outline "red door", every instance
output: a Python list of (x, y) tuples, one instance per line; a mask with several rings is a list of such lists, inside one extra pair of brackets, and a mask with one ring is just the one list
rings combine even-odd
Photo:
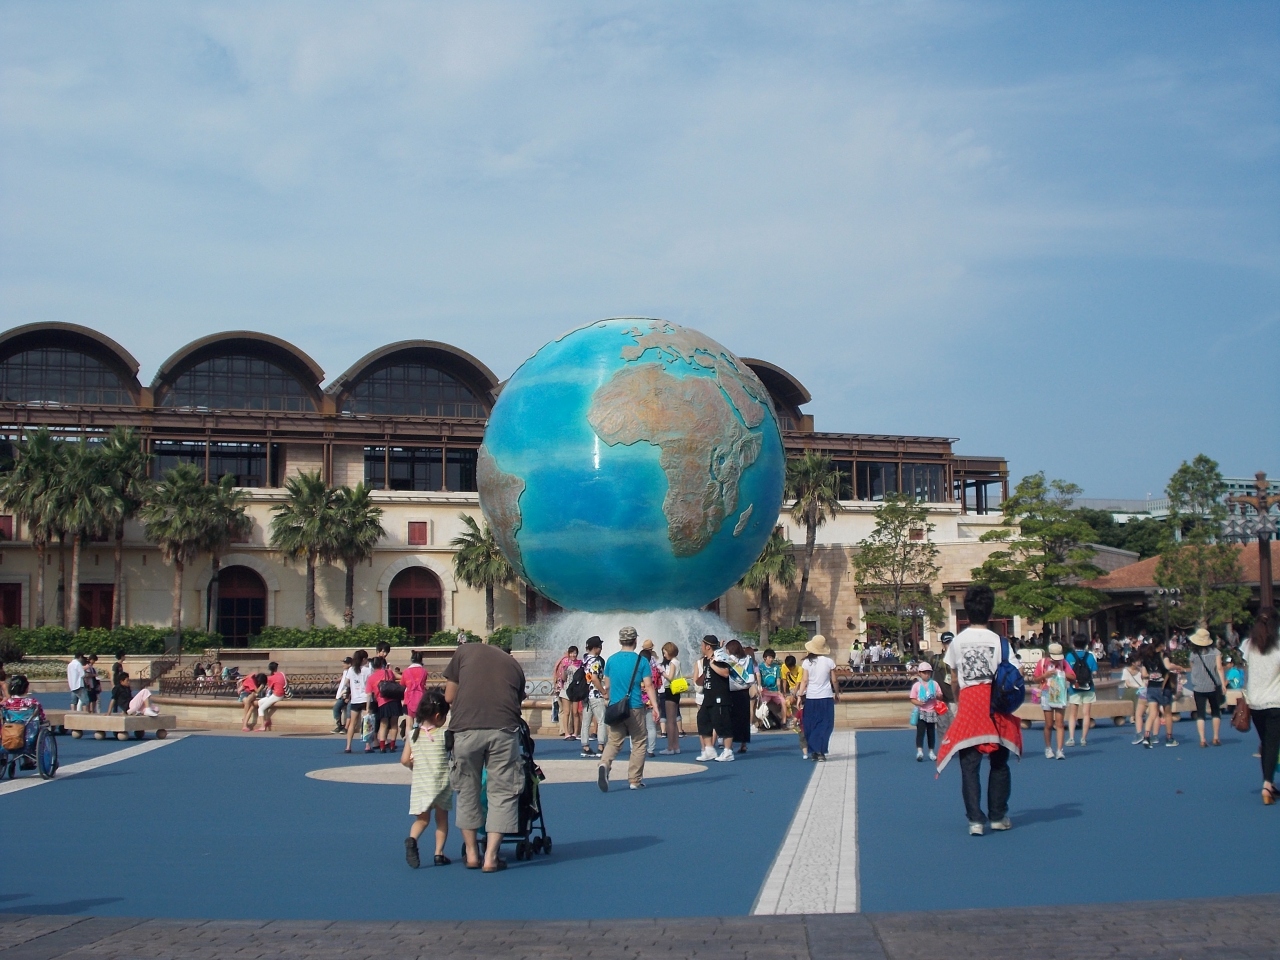
[(12, 626), (16, 627), (21, 626), (21, 585), (12, 583), (0, 584), (0, 626), (8, 627)]
[(80, 589), (80, 624), (82, 628), (110, 628), (112, 624), (113, 602), (113, 584), (81, 584)]

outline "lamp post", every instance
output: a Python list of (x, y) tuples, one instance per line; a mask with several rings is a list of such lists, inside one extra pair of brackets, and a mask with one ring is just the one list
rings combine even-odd
[(1181, 605), (1180, 597), (1181, 591), (1176, 588), (1159, 588), (1154, 591), (1156, 602), (1161, 609), (1164, 629), (1164, 639), (1167, 644), (1170, 637), (1170, 609)]
[(1256, 493), (1236, 495), (1227, 498), (1227, 504), (1231, 512), (1222, 525), (1224, 538), (1230, 541), (1245, 543), (1257, 538), (1259, 553), (1260, 609), (1274, 608), (1270, 540), (1277, 534), (1277, 518), (1270, 514), (1271, 508), (1280, 504), (1280, 495), (1270, 494), (1266, 473), (1260, 470), (1255, 476)]

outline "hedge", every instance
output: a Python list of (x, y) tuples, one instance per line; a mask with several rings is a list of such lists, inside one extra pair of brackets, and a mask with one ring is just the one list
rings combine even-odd
[(308, 630), (303, 628), (267, 626), (255, 637), (251, 638), (251, 646), (259, 648), (281, 649), (294, 648), (363, 648), (372, 651), (378, 642), (386, 642), (393, 646), (409, 646), (409, 636), (405, 628), (363, 623), (345, 629), (335, 626), (318, 627)]
[[(16, 650), (31, 656), (45, 655), (64, 656), (79, 652), (113, 656), (118, 650), (130, 655), (160, 655), (165, 652), (166, 642), (171, 635), (171, 629), (140, 625), (121, 628), (115, 631), (104, 628), (87, 628), (74, 635), (64, 627), (48, 626), (37, 628), (10, 627), (0, 635), (11, 653)], [(192, 629), (183, 631), (183, 650), (198, 650), (222, 645), (222, 635)]]

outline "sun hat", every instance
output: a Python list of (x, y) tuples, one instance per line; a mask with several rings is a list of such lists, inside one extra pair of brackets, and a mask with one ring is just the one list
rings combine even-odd
[(805, 649), (810, 653), (821, 656), (825, 656), (830, 654), (830, 649), (826, 639), (823, 635), (817, 634), (805, 644)]
[(1212, 646), (1213, 642), (1212, 637), (1206, 629), (1202, 627), (1196, 630), (1190, 638), (1190, 642), (1194, 645), (1204, 647)]
[(650, 639), (643, 640), (642, 649), (653, 650), (654, 648), (654, 642)]
[(932, 672), (933, 668), (931, 664), (927, 661), (921, 661), (917, 666), (917, 670), (921, 672)]
[(1064, 658), (1062, 646), (1058, 643), (1051, 643), (1048, 647), (1048, 654), (1051, 659), (1058, 660), (1063, 660)]

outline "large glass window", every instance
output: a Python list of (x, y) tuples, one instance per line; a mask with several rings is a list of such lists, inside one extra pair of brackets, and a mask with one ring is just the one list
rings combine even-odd
[(838, 476), (837, 491), (837, 499), (843, 501), (854, 499), (854, 465), (852, 461), (838, 460), (832, 460), (832, 467)]
[(409, 491), (437, 491), (443, 489), (444, 451), (443, 447), (391, 447), (388, 456), (387, 447), (365, 447), (365, 482), (370, 488)]
[(882, 501), (887, 493), (895, 493), (899, 491), (898, 476), (898, 464), (890, 462), (859, 461), (856, 466), (857, 499), (865, 501)]
[(942, 464), (903, 463), (902, 468), (902, 478), (901, 489), (903, 493), (920, 501), (929, 502), (945, 502), (943, 479), (944, 475)]
[(203, 441), (170, 441), (158, 440), (152, 442), (152, 475), (154, 479), (159, 479), (169, 470), (182, 463), (194, 463), (203, 471), (205, 467), (206, 445)]
[(473, 492), (477, 490), (476, 472), (477, 456), (477, 449), (467, 449), (449, 448), (447, 456), (446, 489), (452, 491)]
[(233, 355), (214, 357), (197, 364), (178, 377), (163, 397), (162, 406), (169, 407), (279, 411), (313, 411), (315, 406), (308, 392), (294, 376), (279, 366), (263, 358)]
[(406, 363), (386, 367), (371, 374), (359, 382), (344, 399), (341, 412), (362, 415), (401, 415), (406, 416), (483, 418), (486, 414), (485, 407), (471, 390), (451, 375), (431, 366), (419, 363)]
[(266, 485), (267, 469), (267, 445), (259, 443), (229, 443), (217, 442), (210, 445), (208, 473), (210, 481), (216, 483), (224, 476), (229, 474), (235, 477), (235, 485), (239, 487), (262, 487)]
[(419, 567), (411, 567), (398, 574), (390, 585), (388, 601), (388, 626), (402, 627), (408, 632), (411, 643), (423, 643), (442, 628), (441, 609), (442, 589), (438, 579), (429, 570)]
[(134, 405), (133, 397), (119, 376), (109, 367), (98, 359), (73, 350), (54, 347), (44, 347), (17, 353), (0, 364), (0, 398), (3, 402), (36, 404), (43, 403), (55, 404)]
[(223, 637), (224, 645), (230, 647), (247, 647), (263, 628), (266, 622), (267, 590), (266, 584), (258, 574), (250, 568), (239, 566), (231, 566), (220, 570), (216, 589), (217, 599), (217, 630)]

